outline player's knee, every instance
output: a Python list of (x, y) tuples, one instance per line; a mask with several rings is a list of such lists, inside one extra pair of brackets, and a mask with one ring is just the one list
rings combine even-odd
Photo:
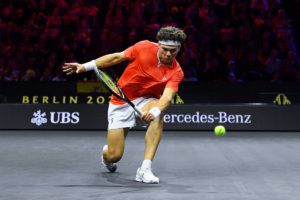
[(107, 158), (109, 161), (114, 163), (119, 161), (122, 157), (123, 153), (119, 151), (109, 151), (108, 156), (107, 154)]
[(108, 160), (112, 163), (115, 163), (119, 161), (120, 159), (121, 161), (122, 156), (113, 155), (109, 155), (111, 156), (108, 156)]

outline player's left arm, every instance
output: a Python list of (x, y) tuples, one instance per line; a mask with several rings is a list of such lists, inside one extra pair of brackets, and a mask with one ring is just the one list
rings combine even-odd
[(155, 105), (146, 113), (143, 115), (141, 119), (147, 122), (153, 121), (156, 118), (170, 106), (174, 97), (176, 93), (176, 92), (174, 89), (166, 87), (164, 90), (162, 95)]
[(168, 88), (165, 88), (162, 95), (158, 101), (156, 105), (156, 107), (158, 107), (162, 113), (163, 112), (171, 105), (173, 99), (176, 94), (176, 91), (174, 89), (170, 88), (166, 87)]

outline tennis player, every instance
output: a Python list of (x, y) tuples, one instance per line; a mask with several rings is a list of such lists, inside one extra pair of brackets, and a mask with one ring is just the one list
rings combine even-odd
[[(148, 40), (141, 41), (121, 52), (114, 53), (105, 55), (84, 64), (74, 63), (65, 63), (62, 70), (68, 75), (75, 73), (80, 73), (92, 70), (96, 67), (103, 68), (118, 64), (124, 61), (128, 61), (129, 63), (120, 78), (118, 84), (122, 90), (128, 97), (144, 114), (139, 118), (148, 124), (145, 139), (144, 159), (136, 174), (136, 181), (147, 183), (159, 183), (159, 178), (152, 173), (151, 166), (161, 139), (163, 128), (163, 117), (162, 113), (167, 109), (178, 89), (178, 87), (184, 76), (183, 72), (175, 57), (178, 53), (186, 37), (185, 33), (181, 29), (174, 27), (169, 26), (161, 28), (158, 32), (156, 36), (158, 43), (148, 41)], [(117, 168), (116, 163), (122, 158), (124, 151), (126, 137), (129, 130), (135, 126), (137, 116), (133, 108), (116, 97), (112, 95), (108, 110), (108, 128), (107, 143), (102, 150), (102, 162), (110, 172), (115, 172)]]

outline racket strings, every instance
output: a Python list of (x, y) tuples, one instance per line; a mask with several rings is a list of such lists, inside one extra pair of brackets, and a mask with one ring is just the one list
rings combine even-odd
[(99, 73), (102, 78), (102, 79), (105, 83), (108, 88), (109, 86), (109, 89), (117, 95), (123, 98), (124, 98), (124, 96), (122, 92), (120, 90), (116, 84), (107, 74), (102, 71), (98, 70)]

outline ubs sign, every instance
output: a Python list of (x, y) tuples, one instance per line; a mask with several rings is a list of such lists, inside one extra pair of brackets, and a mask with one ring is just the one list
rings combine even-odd
[(78, 124), (80, 121), (80, 116), (79, 112), (51, 112), (47, 113), (40, 110), (37, 110), (37, 111), (33, 113), (33, 115), (31, 119), (31, 123), (36, 125), (39, 126), (49, 123), (52, 124)]

